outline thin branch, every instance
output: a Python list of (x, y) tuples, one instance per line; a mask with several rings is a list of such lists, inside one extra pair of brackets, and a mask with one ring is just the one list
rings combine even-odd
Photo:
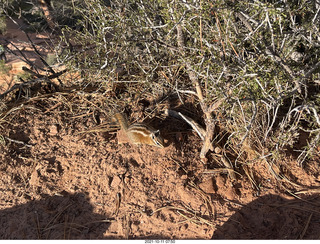
[(46, 77), (42, 78), (38, 78), (27, 82), (17, 84), (17, 83), (15, 84), (9, 89), (2, 94), (0, 94), (0, 99), (2, 99), (7, 95), (14, 90), (19, 89), (21, 90), (22, 89), (26, 87), (31, 86), (38, 83), (44, 82), (44, 81), (52, 85), (57, 89), (57, 85), (52, 82)]
[(22, 61), (26, 63), (36, 70), (38, 73), (38, 69), (44, 71), (45, 71), (45, 70), (39, 67), (33, 62), (29, 60), (26, 56), (15, 44), (10, 41), (5, 39), (6, 43), (11, 45), (22, 55), (20, 56), (18, 55), (12, 50), (7, 47), (6, 50), (7, 51), (15, 56)]
[(19, 140), (15, 140), (10, 138), (6, 136), (5, 135), (5, 139), (6, 139), (11, 142), (18, 144), (22, 144), (24, 146), (28, 147), (32, 147), (32, 145), (31, 145)]
[(303, 78), (309, 78), (320, 66), (320, 61), (316, 63), (310, 70), (306, 72)]
[(38, 78), (45, 78), (52, 79), (56, 78), (60, 76), (66, 72), (67, 72), (67, 69), (65, 69), (57, 73), (55, 73), (51, 75), (48, 76), (39, 74), (31, 70), (25, 66), (23, 66), (22, 69), (23, 70), (30, 73)]
[(295, 89), (300, 93), (302, 92), (300, 82), (300, 80), (295, 77), (294, 72), (290, 69), (288, 65), (286, 65), (284, 61), (276, 54), (273, 51), (270, 47), (267, 47), (266, 50), (266, 54), (270, 56), (273, 60), (280, 64), (290, 76), (295, 84)]
[[(207, 105), (204, 100), (203, 94), (201, 88), (200, 83), (194, 71), (190, 62), (186, 60), (185, 59), (185, 63), (187, 70), (188, 75), (196, 90), (197, 96), (199, 100), (200, 105), (205, 115), (206, 133), (204, 140), (204, 143), (201, 150), (200, 155), (200, 159), (204, 160), (208, 151), (213, 149), (212, 142), (214, 131), (215, 126), (215, 122), (211, 115), (211, 113), (209, 110)], [(176, 25), (177, 31), (177, 36), (178, 48), (182, 56), (185, 57), (186, 55), (184, 49), (185, 46), (184, 41), (184, 35), (183, 33), (181, 24), (180, 23)]]
[(175, 112), (177, 111), (167, 109), (166, 112), (166, 114), (172, 117), (183, 120), (189, 124), (197, 133), (201, 139), (201, 140), (205, 140), (206, 130), (202, 128), (203, 127), (196, 122), (196, 121), (189, 117), (185, 115), (180, 112)]
[[(28, 39), (34, 50), (39, 57), (42, 62), (49, 70), (52, 74), (55, 74), (55, 72), (52, 68), (44, 59), (34, 44), (32, 40), (28, 34), (29, 33), (24, 32), (26, 35)], [(63, 86), (63, 84), (61, 80), (59, 78), (58, 80), (61, 86)]]

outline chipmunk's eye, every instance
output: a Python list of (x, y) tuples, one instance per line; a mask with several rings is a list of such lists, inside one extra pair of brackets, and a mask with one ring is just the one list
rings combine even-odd
[(160, 131), (158, 130), (154, 132), (154, 134), (157, 138), (160, 134)]

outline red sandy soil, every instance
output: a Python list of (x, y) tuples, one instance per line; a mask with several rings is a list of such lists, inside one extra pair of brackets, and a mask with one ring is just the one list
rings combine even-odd
[[(160, 129), (168, 145), (163, 149), (145, 145), (137, 146), (127, 143), (117, 144), (120, 139), (115, 133), (101, 132), (88, 132), (93, 128), (110, 120), (105, 111), (106, 107), (94, 99), (94, 95), (74, 92), (58, 92), (34, 99), (20, 105), (18, 110), (13, 110), (0, 120), (0, 239), (7, 239), (319, 239), (320, 217), (319, 188), (320, 184), (319, 157), (306, 162), (302, 169), (290, 156), (278, 165), (284, 175), (298, 186), (274, 177), (266, 161), (248, 161), (246, 166), (257, 186), (253, 185), (240, 166), (236, 165), (237, 179), (232, 181), (226, 172), (220, 172), (205, 174), (204, 170), (224, 167), (220, 160), (213, 160), (213, 151), (208, 156), (208, 162), (202, 163), (199, 158), (202, 142), (188, 126), (177, 120), (161, 117), (147, 122)], [(19, 42), (16, 36), (12, 34), (12, 41)], [(293, 195), (296, 190), (307, 190)]]

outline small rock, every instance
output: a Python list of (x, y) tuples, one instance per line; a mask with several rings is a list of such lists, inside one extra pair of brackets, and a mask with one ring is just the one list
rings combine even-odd
[(119, 186), (121, 182), (121, 180), (118, 176), (114, 176), (116, 177), (113, 177), (112, 182), (111, 180), (110, 186), (113, 188), (115, 188)]
[(36, 170), (35, 169), (31, 175), (29, 182), (30, 185), (33, 186), (37, 186), (39, 184), (39, 180), (40, 180), (38, 175), (38, 171)]
[(49, 128), (49, 135), (54, 136), (54, 135), (58, 134), (58, 129), (56, 125), (50, 125)]
[(215, 193), (214, 186), (213, 187), (213, 182), (212, 178), (210, 178), (208, 179), (203, 182), (199, 184), (199, 186), (204, 192), (209, 193)]
[(183, 180), (185, 180), (189, 177), (186, 175), (182, 175), (181, 178)]
[(216, 154), (221, 154), (222, 150), (221, 147), (215, 147), (215, 149), (214, 150)]

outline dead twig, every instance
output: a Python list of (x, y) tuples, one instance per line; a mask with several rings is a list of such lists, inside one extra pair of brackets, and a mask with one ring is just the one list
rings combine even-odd
[(227, 169), (231, 169), (228, 172), (230, 177), (232, 181), (236, 180), (235, 172), (233, 168), (233, 166), (229, 160), (228, 158), (223, 155), (222, 154), (221, 161)]
[(53, 79), (57, 78), (63, 74), (67, 72), (67, 69), (65, 69), (61, 71), (48, 76), (39, 74), (31, 70), (25, 66), (23, 66), (22, 69), (23, 70), (37, 77), (38, 78), (44, 78)]
[(185, 115), (184, 115), (180, 112), (175, 112), (177, 111), (167, 109), (165, 112), (167, 115), (178, 119), (181, 119), (188, 123), (197, 133), (201, 139), (202, 140), (206, 139), (205, 138), (205, 134), (206, 134), (205, 128), (204, 130), (201, 125), (199, 125), (196, 121), (189, 117)]
[(315, 188), (317, 189), (312, 189), (304, 190), (296, 192), (294, 193), (297, 194), (319, 194), (320, 192), (320, 188)]
[(20, 56), (17, 54), (12, 50), (7, 47), (6, 50), (8, 52), (15, 56), (22, 61), (26, 63), (31, 67), (34, 68), (38, 73), (38, 70), (45, 71), (47, 71), (44, 69), (39, 67), (33, 62), (29, 60), (26, 56), (15, 44), (8, 40), (4, 40), (7, 42), (7, 45), (10, 44), (16, 49), (21, 56)]
[[(29, 33), (24, 32), (26, 35), (28, 39), (34, 50), (42, 62), (48, 69), (52, 74), (55, 74), (56, 73), (52, 68), (44, 59), (34, 44), (32, 40), (28, 34)], [(61, 80), (59, 79), (57, 79), (59, 82), (62, 87), (63, 85), (63, 84)]]
[(49, 8), (47, 4), (44, 0), (38, 0), (41, 8), (44, 14), (46, 20), (50, 28), (53, 30), (56, 28), (56, 24), (54, 23), (54, 19), (51, 13), (50, 12)]
[[(189, 61), (185, 60), (185, 63), (187, 70), (188, 75), (196, 90), (197, 96), (199, 100), (200, 105), (205, 115), (206, 132), (203, 145), (201, 150), (200, 155), (201, 160), (204, 160), (208, 151), (213, 148), (212, 144), (212, 140), (214, 132), (215, 126), (215, 122), (207, 105), (204, 99), (202, 91), (199, 80), (198, 79), (195, 72), (193, 70), (192, 66)], [(185, 57), (185, 53), (184, 49), (185, 47), (184, 40), (184, 36), (181, 23), (178, 23), (176, 27), (177, 31), (177, 37), (178, 47), (179, 51), (183, 57)]]
[(266, 50), (266, 54), (270, 56), (273, 60), (280, 64), (284, 69), (290, 76), (295, 84), (295, 89), (300, 93), (302, 92), (300, 82), (302, 81), (298, 79), (297, 79), (294, 73), (284, 61), (269, 47), (267, 47)]
[(43, 82), (49, 83), (50, 84), (54, 87), (57, 88), (57, 85), (55, 84), (45, 77), (46, 78), (38, 78), (27, 82), (15, 84), (9, 89), (2, 94), (0, 94), (0, 99), (2, 99), (7, 95), (14, 90), (18, 89), (22, 90), (23, 88), (30, 87), (33, 85)]
[(16, 140), (10, 138), (5, 136), (4, 138), (11, 142), (18, 144), (22, 144), (22, 145), (30, 148), (33, 146), (22, 141)]
[(304, 227), (304, 228), (301, 234), (300, 235), (299, 239), (303, 239), (304, 236), (309, 226), (311, 219), (313, 215), (313, 213), (311, 213), (308, 218), (305, 226)]
[[(198, 216), (196, 212), (178, 207), (172, 206), (164, 206), (152, 212), (151, 215), (155, 214), (155, 213), (166, 209), (175, 211), (181, 216), (185, 218), (186, 220), (198, 225), (198, 223), (203, 223), (210, 226), (214, 226), (214, 224), (200, 216)], [(188, 217), (190, 216), (191, 216), (193, 217)], [(187, 217), (188, 214), (189, 216)]]
[(119, 193), (117, 193), (116, 200), (116, 208), (114, 214), (116, 217), (118, 214), (121, 202), (121, 194)]

